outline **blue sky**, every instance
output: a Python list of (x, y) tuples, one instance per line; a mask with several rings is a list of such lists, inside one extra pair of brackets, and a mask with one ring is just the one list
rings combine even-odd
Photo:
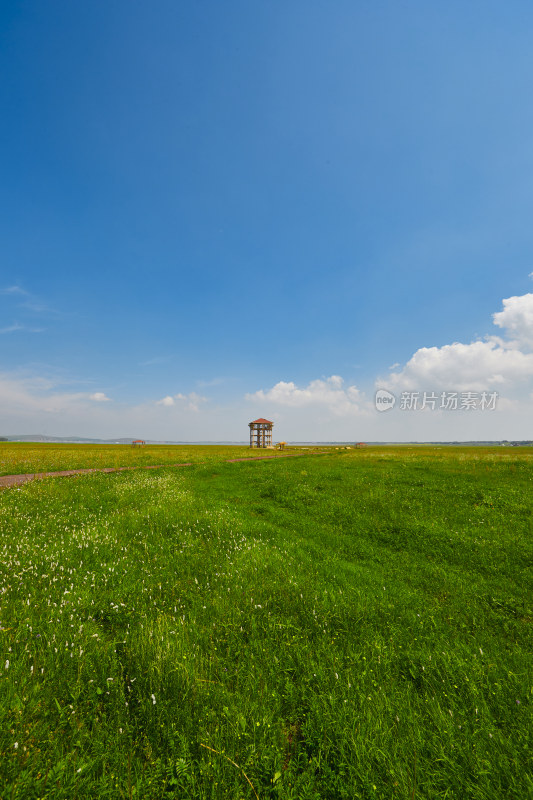
[[(275, 420), (280, 439), (533, 438), (529, 409), (533, 390), (532, 179), (533, 8), (530, 3), (320, 2), (91, 2), (6, 2), (0, 7), (1, 180), (0, 185), (0, 435), (41, 433), (103, 437), (136, 436), (158, 439), (243, 439), (249, 420), (261, 415)], [(411, 413), (399, 407), (401, 391), (499, 391), (496, 411)], [(397, 395), (398, 405), (386, 414), (375, 412), (374, 391), (382, 386)]]

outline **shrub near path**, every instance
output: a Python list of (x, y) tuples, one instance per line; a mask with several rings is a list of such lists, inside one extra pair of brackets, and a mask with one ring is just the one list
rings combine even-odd
[(1, 549), (0, 776), (2, 797), (283, 798), (525, 798), (533, 795), (531, 772), (531, 450), (502, 457), (495, 451), (382, 450), (279, 461), (199, 466), (186, 471), (133, 472), (32, 483), (0, 495)]

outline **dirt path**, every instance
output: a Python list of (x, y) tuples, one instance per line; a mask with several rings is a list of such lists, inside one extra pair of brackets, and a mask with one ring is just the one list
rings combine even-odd
[[(0, 489), (5, 488), (16, 487), (26, 482), (33, 480), (39, 480), (47, 478), (67, 477), (80, 474), (103, 473), (109, 473), (123, 471), (129, 471), (137, 469), (149, 469), (176, 468), (193, 466), (193, 463), (183, 463), (179, 464), (154, 465), (140, 466), (126, 466), (115, 468), (94, 468), (60, 471), (0, 476)], [(258, 456), (246, 458), (229, 459), (221, 463), (231, 463), (292, 457), (307, 455), (320, 455), (316, 453), (297, 453), (293, 454), (287, 453), (278, 455)], [(198, 462), (199, 466), (207, 462)]]

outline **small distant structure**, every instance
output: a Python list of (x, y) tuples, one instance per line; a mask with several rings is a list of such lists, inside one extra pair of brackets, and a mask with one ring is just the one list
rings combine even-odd
[(249, 423), (250, 433), (250, 448), (272, 448), (272, 438), (273, 422), (262, 418), (256, 420)]
[(363, 448), (367, 447), (367, 444), (364, 442), (359, 442), (355, 444), (355, 447), (359, 449), (359, 448)]
[(284, 450), (287, 443), (284, 441), (279, 441), (276, 446), (278, 450)]
[(132, 441), (132, 447), (144, 446), (146, 443), (146, 441), (141, 439), (137, 439)]

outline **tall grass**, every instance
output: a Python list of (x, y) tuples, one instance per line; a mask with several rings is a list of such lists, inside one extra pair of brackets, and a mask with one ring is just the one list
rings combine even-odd
[(95, 475), (27, 484), (1, 493), (0, 737), (2, 798), (106, 798), (448, 798), (486, 800), (531, 797), (531, 643), (532, 493), (531, 450), (500, 459), (498, 451), (411, 451), (407, 449), (336, 453), (317, 459), (196, 466), (184, 473), (171, 470)]
[[(244, 445), (212, 446), (176, 445), (149, 445), (138, 447), (126, 445), (63, 444), (0, 442), (0, 475), (36, 473), (91, 468), (145, 467), (159, 465), (172, 465), (188, 463), (216, 463), (226, 460), (238, 458), (248, 458), (260, 455), (277, 455), (267, 450), (252, 450)], [(307, 451), (311, 448), (292, 447), (288, 449), (291, 454)], [(315, 452), (324, 448), (312, 448)]]

